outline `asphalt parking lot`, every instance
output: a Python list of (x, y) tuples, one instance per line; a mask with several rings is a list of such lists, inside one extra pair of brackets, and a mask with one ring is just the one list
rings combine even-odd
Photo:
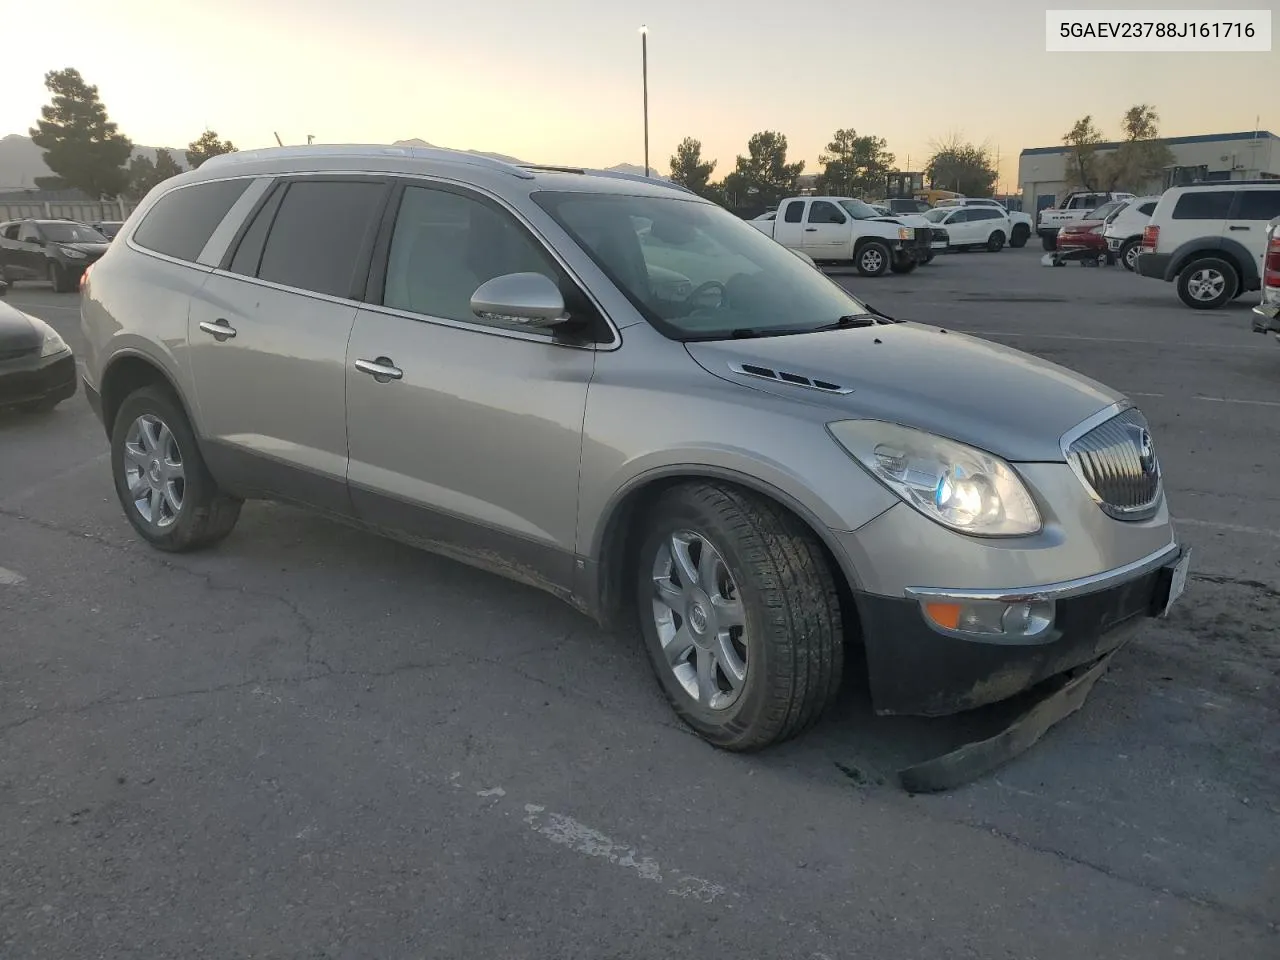
[[(749, 758), (717, 752), (684, 731), (661, 700), (638, 643), (610, 635), (542, 593), (284, 507), (250, 503), (230, 539), (209, 553), (166, 557), (137, 542), (111, 490), (105, 435), (80, 395), (46, 416), (0, 416), (0, 957), (565, 958), (693, 957), (850, 958), (1269, 958), (1280, 956), (1280, 462), (1280, 344), (1249, 332), (1251, 295), (1216, 313), (1184, 309), (1170, 286), (1107, 268), (1045, 268), (1030, 248), (942, 257), (911, 275), (843, 281), (887, 313), (969, 332), (1040, 355), (1128, 392), (1150, 416), (1182, 537), (1195, 548), (1192, 579), (1181, 605), (1124, 649), (1083, 708), (999, 773), (945, 795), (909, 796), (894, 784), (894, 770), (962, 740), (966, 723), (875, 718), (854, 675), (836, 713), (803, 740)], [(79, 348), (77, 297), (19, 283), (8, 302), (46, 319)]]

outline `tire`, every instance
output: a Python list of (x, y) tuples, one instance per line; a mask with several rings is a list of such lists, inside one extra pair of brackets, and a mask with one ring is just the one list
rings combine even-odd
[[(636, 594), (642, 634), (658, 682), (676, 714), (701, 737), (719, 748), (736, 751), (758, 750), (797, 736), (815, 723), (838, 693), (843, 671), (843, 625), (835, 580), (819, 542), (803, 524), (773, 503), (729, 485), (709, 482), (680, 485), (663, 493), (649, 515), (637, 562)], [(729, 640), (716, 643), (720, 621), (715, 615), (727, 593), (739, 603), (741, 625), (727, 627)], [(741, 676), (736, 685), (730, 681), (729, 657), (712, 658), (711, 649), (719, 649), (728, 641)], [(697, 569), (693, 587), (685, 590), (676, 558), (678, 551)], [(695, 643), (696, 622), (702, 622), (706, 648)], [(697, 667), (712, 663), (704, 686)], [(675, 608), (661, 600), (660, 581)], [(669, 660), (663, 646), (664, 638), (676, 655)], [(712, 583), (705, 591), (697, 584)]]
[(1056, 236), (1052, 235), (1041, 235), (1043, 249), (1046, 251), (1054, 251), (1056, 248)]
[(919, 266), (919, 262), (913, 259), (904, 259), (894, 262), (891, 266), (891, 270), (896, 274), (908, 274), (912, 272)]
[(869, 241), (856, 251), (854, 258), (854, 263), (858, 271), (862, 276), (873, 277), (880, 277), (890, 269), (892, 255), (887, 245), (878, 241)]
[(1119, 253), (1119, 260), (1126, 270), (1132, 272), (1136, 272), (1137, 258), (1140, 252), (1141, 242), (1137, 239), (1132, 239), (1125, 242), (1122, 246)]
[[(116, 492), (128, 519), (141, 536), (155, 548), (172, 552), (185, 552), (209, 546), (225, 538), (237, 523), (242, 501), (221, 492), (206, 467), (188, 419), (181, 405), (167, 388), (151, 385), (139, 389), (125, 398), (116, 415), (111, 436), (111, 468)], [(147, 507), (152, 516), (144, 515), (130, 492), (130, 482), (126, 475), (126, 444), (145, 451), (152, 450), (158, 454), (176, 452), (182, 481), (167, 483), (158, 461), (171, 458), (153, 457), (150, 464), (159, 474), (159, 483), (153, 483), (141, 472), (133, 483), (149, 495)], [(142, 442), (132, 443), (135, 427), (146, 419), (151, 447)], [(173, 442), (172, 448), (154, 424), (167, 428)], [(165, 496), (164, 487), (178, 486)], [(172, 498), (175, 494), (178, 501), (176, 511)], [(136, 466), (145, 469), (145, 461)]]
[(48, 277), (55, 293), (65, 293), (69, 292), (73, 289), (68, 272), (60, 265), (55, 261), (49, 263), (48, 273)]
[(985, 246), (986, 251), (994, 253), (1003, 249), (1005, 242), (1005, 234), (1001, 231), (995, 231), (990, 236)]
[(1009, 244), (1010, 248), (1022, 249), (1026, 244), (1030, 234), (1030, 228), (1020, 223), (1012, 228)]
[(1240, 286), (1238, 273), (1231, 263), (1216, 257), (1196, 258), (1182, 267), (1177, 278), (1178, 295), (1184, 304), (1194, 309), (1218, 309), (1233, 298)]

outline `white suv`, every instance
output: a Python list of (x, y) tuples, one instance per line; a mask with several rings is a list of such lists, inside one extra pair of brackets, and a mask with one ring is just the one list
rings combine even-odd
[(939, 202), (936, 207), (964, 206), (969, 207), (975, 206), (996, 208), (1010, 222), (1009, 247), (1020, 248), (1025, 245), (1034, 227), (1034, 223), (1030, 215), (1019, 211), (1011, 211), (1002, 203), (993, 199), (964, 197), (945, 199)]
[(1148, 223), (1160, 199), (1159, 195), (1140, 197), (1125, 201), (1122, 206), (1107, 218), (1103, 233), (1110, 254), (1119, 260), (1127, 270), (1135, 271), (1143, 230)]
[(1143, 234), (1136, 270), (1143, 276), (1176, 282), (1179, 296), (1187, 306), (1197, 309), (1216, 309), (1245, 292), (1260, 290), (1268, 221), (1280, 215), (1280, 180), (1261, 180), (1208, 182), (1170, 189), (1162, 195)]

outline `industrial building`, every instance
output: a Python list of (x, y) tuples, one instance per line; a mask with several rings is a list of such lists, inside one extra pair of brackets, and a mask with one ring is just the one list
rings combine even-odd
[[(1256, 131), (1162, 138), (1174, 155), (1174, 166), (1165, 170), (1163, 176), (1145, 184), (1120, 185), (1118, 189), (1128, 189), (1141, 194), (1158, 193), (1170, 186), (1201, 180), (1218, 180), (1280, 178), (1280, 137), (1267, 131)], [(1038, 210), (1053, 206), (1070, 190), (1079, 188), (1071, 180), (1069, 169), (1070, 148), (1065, 146), (1026, 148), (1020, 153), (1018, 179), (1026, 208)], [(1103, 157), (1121, 145), (1117, 141), (1097, 145), (1097, 157)]]

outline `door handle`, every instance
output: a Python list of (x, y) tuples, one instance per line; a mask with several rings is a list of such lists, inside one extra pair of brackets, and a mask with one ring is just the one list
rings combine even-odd
[(403, 371), (395, 365), (389, 358), (380, 356), (373, 361), (358, 359), (354, 362), (355, 369), (372, 376), (379, 382), (387, 382), (391, 380), (400, 380), (403, 376)]
[(806, 227), (804, 232), (815, 232), (817, 231), (817, 227)]
[(220, 342), (233, 338), (237, 335), (237, 331), (229, 325), (228, 321), (222, 318), (220, 318), (213, 322), (201, 321), (198, 325), (200, 330), (213, 336)]
[(1251, 227), (1246, 225), (1232, 225), (1228, 228), (1233, 231), (1247, 231), (1251, 229)]

